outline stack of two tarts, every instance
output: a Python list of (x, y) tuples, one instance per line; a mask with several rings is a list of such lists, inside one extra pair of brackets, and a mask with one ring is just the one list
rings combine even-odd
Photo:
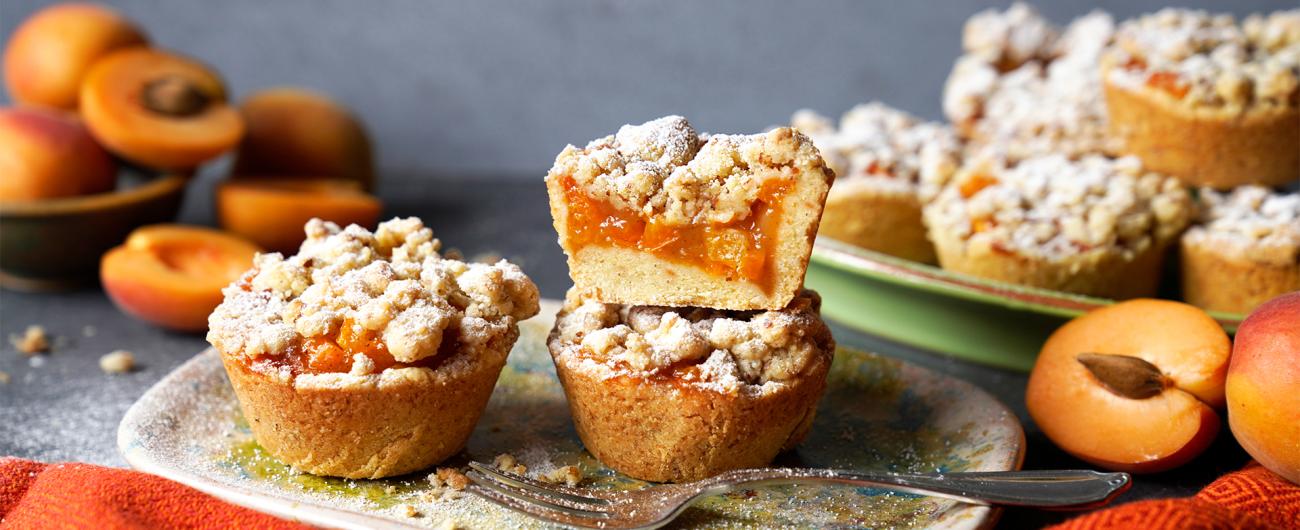
[(629, 125), (582, 148), (569, 146), (560, 154), (546, 179), (554, 223), (574, 281), (548, 342), (578, 432), (586, 448), (604, 464), (628, 476), (651, 481), (691, 481), (732, 469), (767, 465), (780, 452), (795, 447), (809, 432), (833, 357), (834, 341), (819, 313), (820, 297), (802, 287), (805, 268), (833, 175), (807, 137), (787, 127), (756, 135), (699, 135), (684, 118), (669, 116), (637, 126)]

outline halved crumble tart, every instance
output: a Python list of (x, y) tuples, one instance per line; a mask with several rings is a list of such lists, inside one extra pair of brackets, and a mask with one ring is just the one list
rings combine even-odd
[(1198, 223), (1186, 232), (1181, 239), (1181, 257), (1183, 298), (1192, 304), (1211, 310), (1240, 313), (1248, 313), (1261, 304), (1277, 296), (1300, 289), (1300, 193), (1282, 194), (1257, 186), (1244, 186), (1225, 194), (1204, 188), (1199, 195), (1202, 207)]
[(1101, 297), (1124, 298), (1154, 295), (1165, 251), (1176, 239), (1194, 215), (1190, 195), (1176, 179), (1145, 170), (1135, 157), (1113, 159), (1095, 154), (1072, 160), (1062, 155), (1037, 156), (1013, 164), (988, 154), (969, 160), (937, 198), (925, 207), (923, 215), (943, 268), (977, 276), (1019, 284)]
[(1148, 167), (1180, 178), (1189, 184), (1223, 189), (1245, 184), (1276, 186), (1300, 179), (1300, 82), (1300, 9), (1276, 12), (1267, 16), (1253, 15), (1239, 24), (1229, 15), (1213, 15), (1204, 11), (1170, 8), (1123, 23), (1103, 61), (1106, 99), (1112, 132), (1123, 144), (1123, 152), (1139, 156)]
[(923, 263), (935, 263), (936, 257), (921, 219), (922, 204), (934, 196), (960, 165), (962, 144), (950, 127), (936, 123), (922, 122), (909, 114), (877, 102), (855, 106), (841, 118), (838, 128), (828, 119), (809, 110), (801, 110), (792, 117), (791, 125), (810, 137), (837, 176), (827, 198), (818, 234), (872, 250)]
[(277, 253), (257, 255), (253, 268), (223, 291), (225, 299), (210, 316), (207, 340), (219, 351), (241, 407), (258, 442), (275, 457), (307, 473), (355, 478), (376, 478), (412, 472), (443, 460), (461, 450), (482, 412), (518, 333), (517, 323), (539, 312), (538, 289), (518, 267), (503, 260), (495, 264), (466, 263), (439, 256), (440, 241), (415, 217), (382, 222), (373, 233), (353, 224), (345, 229), (315, 218), (305, 226), (307, 238), (296, 255), (286, 258)]
[(956, 61), (944, 88), (943, 107), (946, 116), (975, 148), (994, 145), (1012, 160), (1053, 153), (1074, 157), (1095, 153), (1115, 154), (1119, 145), (1109, 137), (1099, 67), (1101, 54), (1112, 38), (1115, 25), (1110, 15), (1099, 10), (1078, 18), (1062, 31), (1024, 3), (1015, 3), (1004, 11), (990, 9), (972, 16), (964, 26), (963, 41), (964, 54)]
[(552, 216), (576, 288), (606, 302), (744, 309), (781, 309), (799, 292), (832, 174), (807, 137), (787, 127), (756, 135), (699, 135), (683, 117), (671, 116), (634, 126), (626, 124), (616, 134), (592, 141), (584, 148), (569, 146), (560, 153), (546, 178)]
[(574, 289), (569, 292), (548, 342), (578, 432), (586, 448), (603, 463), (626, 475), (650, 481), (691, 481), (732, 469), (767, 465), (779, 452), (793, 448), (807, 435), (824, 388), (834, 352), (834, 340), (819, 314), (820, 299), (815, 292), (804, 290), (784, 308), (776, 311), (722, 311), (709, 309), (603, 304)]

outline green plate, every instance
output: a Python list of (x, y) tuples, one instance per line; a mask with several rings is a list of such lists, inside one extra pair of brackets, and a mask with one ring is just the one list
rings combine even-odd
[[(119, 447), (132, 467), (175, 480), (241, 505), (322, 526), (350, 528), (399, 528), (437, 526), (449, 518), (462, 528), (533, 528), (545, 525), (471, 495), (450, 498), (433, 496), (425, 473), (382, 480), (342, 480), (297, 473), (265, 452), (255, 441), (241, 415), (217, 354), (210, 350), (185, 363), (147, 392), (125, 415), (118, 432)], [(837, 353), (812, 431), (800, 447), (779, 457), (775, 465), (894, 471), (1002, 471), (1019, 469), (1025, 440), (1015, 414), (974, 385), (890, 358), (844, 349)], [(560, 466), (576, 465), (583, 471), (585, 486), (610, 489), (641, 488), (649, 484), (617, 474), (584, 451), (574, 429), (544, 341), (560, 304), (547, 300), (539, 316), (521, 324), (521, 334), (466, 451), (442, 465), (463, 466), (468, 459), (489, 462), (500, 453), (513, 454), (535, 474)], [(994, 508), (879, 489), (836, 486), (786, 486), (756, 489), (707, 499), (687, 510), (677, 522), (679, 526), (726, 528), (840, 527), (974, 529), (991, 527), (997, 516)]]
[[(903, 343), (998, 367), (1026, 371), (1032, 368), (1038, 351), (1051, 332), (1068, 320), (1089, 310), (1115, 303), (1111, 300), (993, 281), (957, 273), (867, 250), (821, 236), (816, 241), (806, 279), (807, 286), (818, 291), (823, 296), (823, 313), (830, 318), (853, 328)], [(1229, 332), (1233, 332), (1245, 316), (1232, 314), (1211, 313)]]

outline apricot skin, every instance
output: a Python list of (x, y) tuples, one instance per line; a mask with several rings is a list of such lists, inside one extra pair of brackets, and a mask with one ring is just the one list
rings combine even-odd
[[(1043, 346), (1026, 388), (1026, 403), (1031, 416), (1046, 435), (1063, 450), (1080, 459), (1107, 469), (1137, 473), (1158, 472), (1178, 467), (1203, 452), (1212, 443), (1222, 424), (1213, 406), (1223, 403), (1223, 388), (1231, 343), (1219, 324), (1198, 308), (1177, 302), (1138, 299), (1095, 310), (1060, 327)], [(1076, 359), (1079, 353), (1100, 353), (1133, 356), (1152, 363), (1171, 381), (1171, 385), (1157, 395), (1143, 399), (1126, 398), (1111, 391)]]
[(355, 224), (374, 229), (382, 212), (382, 203), (377, 199), (356, 189), (359, 185), (352, 181), (332, 180), (251, 180), (224, 182), (216, 190), (216, 207), (219, 224), (226, 230), (244, 237), (270, 250), (288, 253), (294, 253), (305, 238), (304, 225), (313, 218), (318, 218), (344, 226)]
[(1267, 468), (1294, 483), (1300, 484), (1300, 292), (1294, 292), (1274, 299), (1257, 308), (1238, 328), (1227, 379), (1227, 403), (1230, 429), (1237, 440), (1249, 454)]
[(116, 164), (104, 149), (97, 144), (81, 122), (74, 116), (58, 111), (35, 108), (0, 109), (0, 201), (25, 201), (99, 193), (113, 190), (116, 174)]
[(208, 316), (223, 299), (221, 290), (252, 266), (253, 257), (261, 249), (245, 240), (213, 229), (179, 225), (151, 225), (135, 230), (124, 244), (109, 251), (102, 258), (100, 272), (101, 282), (108, 295), (121, 310), (140, 319), (165, 328), (189, 332), (206, 330)]
[(342, 105), (325, 96), (305, 89), (281, 87), (259, 91), (246, 98), (238, 108), (248, 129), (237, 151), (233, 174), (241, 178), (253, 178), (263, 176), (314, 178), (318, 177), (352, 179), (362, 184), (365, 190), (373, 189), (374, 174), (371, 142), (361, 122)]
[(95, 60), (111, 51), (126, 47), (147, 45), (147, 40), (142, 31), (115, 11), (97, 4), (81, 3), (64, 3), (42, 9), (21, 24), (11, 36), (4, 53), (4, 76), (9, 95), (14, 101), (24, 105), (36, 105), (68, 110), (77, 110), (80, 84), (86, 72)]

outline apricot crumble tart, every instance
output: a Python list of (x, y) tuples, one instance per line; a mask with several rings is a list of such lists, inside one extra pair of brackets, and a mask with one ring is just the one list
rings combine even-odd
[(1177, 177), (1188, 183), (1222, 189), (1245, 184), (1280, 185), (1300, 178), (1300, 69), (1300, 9), (1251, 16), (1239, 24), (1229, 15), (1215, 15), (1202, 11), (1170, 8), (1123, 23), (1104, 59), (1106, 100), (1113, 134), (1123, 142), (1123, 152), (1139, 156), (1148, 167)]
[(493, 264), (465, 263), (440, 256), (440, 242), (416, 217), (382, 222), (373, 233), (354, 224), (344, 229), (315, 218), (306, 225), (307, 238), (296, 256), (286, 258), (277, 253), (257, 255), (252, 269), (222, 291), (226, 298), (210, 317), (208, 339), (220, 353), (244, 413), (258, 442), (273, 455), (303, 472), (352, 478), (375, 478), (411, 472), (438, 463), (462, 449), (486, 404), (518, 332), (517, 323), (538, 313), (538, 289), (518, 267), (503, 260)]
[(981, 156), (970, 160), (931, 204), (926, 206), (923, 215), (943, 268), (982, 277), (1025, 285), (1103, 297), (1125, 298), (1154, 295), (1164, 253), (1194, 216), (1190, 194), (1175, 179), (1145, 170), (1135, 157), (1112, 159), (1097, 154), (1071, 160), (1062, 155), (1047, 155), (1009, 164), (997, 157)]
[(825, 385), (835, 346), (829, 330), (819, 316), (820, 299), (814, 291), (803, 290), (784, 308), (773, 311), (735, 311), (601, 303), (575, 288), (569, 292), (548, 342), (579, 435), (587, 449), (603, 463), (626, 475), (650, 481), (686, 481), (700, 479), (730, 469), (768, 465), (775, 455), (798, 444), (806, 436)]
[(576, 287), (605, 302), (746, 309), (778, 309), (786, 306), (801, 288), (813, 238), (833, 175), (807, 137), (787, 127), (756, 135), (699, 135), (683, 117), (669, 116), (639, 125), (625, 125), (614, 135), (595, 140), (582, 148), (568, 146), (560, 153), (546, 178), (554, 224)]
[(1247, 313), (1262, 303), (1287, 292), (1300, 290), (1300, 193), (1280, 194), (1259, 186), (1244, 186), (1226, 194), (1203, 188), (1199, 195), (1202, 207), (1198, 223), (1186, 232), (1181, 239), (1181, 254), (1183, 299), (1208, 310)]
[(963, 37), (964, 53), (956, 62), (946, 84), (943, 99), (944, 112), (960, 133), (976, 146), (995, 145), (1014, 160), (1042, 154), (1060, 153), (1073, 157), (1091, 153), (1114, 153), (1119, 145), (1108, 137), (1099, 63), (1101, 53), (1112, 38), (1114, 23), (1109, 14), (1097, 10), (1075, 20), (1062, 32), (1027, 4), (1015, 3), (1004, 11), (988, 10), (974, 15), (965, 25)]
[(907, 113), (875, 102), (854, 107), (842, 117), (838, 128), (828, 119), (808, 110), (799, 111), (791, 119), (792, 126), (809, 136), (838, 177), (828, 195), (818, 234), (865, 248), (919, 262), (934, 263), (936, 258), (932, 244), (927, 239), (921, 216), (922, 203), (933, 197), (956, 170), (960, 162), (962, 144), (950, 127), (935, 123), (923, 123)]

